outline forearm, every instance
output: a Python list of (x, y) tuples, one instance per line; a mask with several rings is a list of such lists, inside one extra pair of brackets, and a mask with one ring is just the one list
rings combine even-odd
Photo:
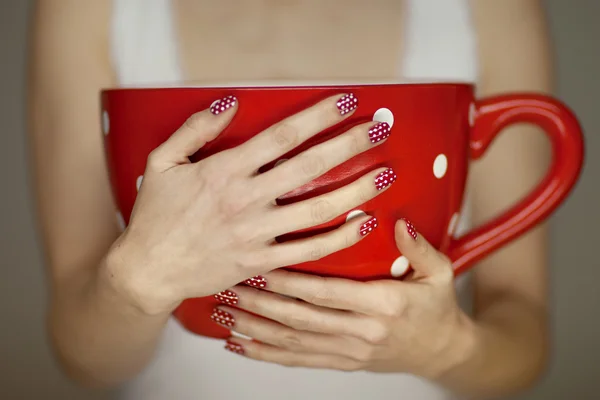
[(508, 296), (497, 301), (479, 314), (470, 322), (463, 346), (457, 346), (463, 350), (457, 364), (437, 378), (443, 385), (470, 399), (478, 399), (499, 398), (513, 394), (529, 387), (536, 381), (545, 368), (548, 354), (547, 319), (545, 310), (527, 301)]
[(98, 387), (115, 386), (135, 376), (151, 359), (163, 328), (168, 318), (168, 314), (148, 315), (132, 306), (115, 290), (104, 273), (107, 261), (103, 260), (94, 276), (59, 283), (54, 291), (48, 323), (52, 341), (60, 361), (66, 373), (74, 380), (83, 385)]

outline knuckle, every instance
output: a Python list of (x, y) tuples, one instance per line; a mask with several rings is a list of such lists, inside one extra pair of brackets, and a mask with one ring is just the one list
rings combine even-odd
[(299, 133), (297, 128), (292, 125), (288, 123), (281, 123), (277, 125), (273, 131), (272, 138), (274, 143), (277, 148), (285, 150), (291, 149), (295, 147), (299, 140)]
[(396, 294), (388, 296), (386, 300), (382, 306), (382, 312), (384, 316), (392, 318), (399, 318), (403, 316), (406, 308), (406, 303), (403, 296)]
[(454, 279), (454, 272), (452, 264), (450, 260), (447, 256), (443, 255), (442, 254), (442, 259), (441, 263), (442, 268), (440, 269), (439, 276), (440, 281), (445, 284), (452, 282)]
[(303, 348), (303, 341), (300, 334), (297, 331), (289, 330), (282, 334), (280, 338), (280, 346), (292, 350), (298, 350)]
[(371, 197), (365, 187), (358, 187), (356, 193), (356, 199), (355, 201), (356, 205), (361, 205), (365, 203), (370, 200)]
[(353, 232), (354, 233), (349, 233), (344, 236), (343, 242), (342, 244), (344, 249), (348, 248), (356, 244), (357, 240), (357, 235)]
[(262, 255), (252, 253), (254, 254), (249, 253), (245, 253), (237, 259), (237, 264), (238, 268), (248, 274), (248, 272), (252, 272), (261, 270), (265, 265)]
[(310, 246), (304, 258), (308, 261), (317, 261), (323, 258), (329, 254), (329, 250), (322, 240), (316, 241), (316, 239), (312, 246)]
[(391, 331), (387, 325), (381, 321), (377, 321), (372, 327), (364, 332), (365, 336), (364, 339), (368, 342), (372, 344), (377, 344), (377, 345), (385, 343), (389, 338), (391, 334)]
[(420, 257), (425, 258), (429, 255), (430, 250), (430, 246), (429, 245), (425, 240), (421, 240), (417, 248), (417, 252)]
[(304, 366), (300, 361), (300, 360), (297, 356), (293, 355), (293, 356), (282, 358), (283, 359), (277, 361), (277, 363), (289, 368), (295, 368), (299, 367)]
[(343, 362), (339, 362), (338, 364), (334, 366), (334, 368), (339, 370), (349, 372), (353, 372), (361, 370), (364, 368), (366, 363), (356, 360), (344, 360)]
[(191, 130), (195, 132), (199, 132), (203, 130), (205, 128), (206, 122), (201, 113), (196, 113), (187, 118), (183, 125), (184, 128), (187, 129)]
[(324, 159), (320, 156), (313, 154), (308, 153), (303, 155), (298, 156), (299, 160), (300, 168), (302, 172), (306, 177), (311, 178), (315, 178), (320, 176), (326, 171), (326, 167)]
[[(238, 216), (244, 212), (248, 208), (249, 204), (248, 197), (236, 195), (233, 190), (222, 190), (223, 194), (222, 195), (217, 203), (217, 207), (219, 214), (227, 219)], [(208, 188), (213, 190), (217, 187), (222, 187), (222, 183), (211, 181), (207, 183)], [(248, 233), (250, 229), (245, 229), (243, 233)]]
[[(306, 302), (319, 306), (326, 306), (332, 303), (332, 300), (336, 298), (335, 291), (331, 289), (328, 285), (322, 284), (318, 284), (318, 287), (307, 297)], [(324, 280), (324, 277), (319, 279)]]
[(319, 224), (327, 222), (331, 220), (336, 217), (335, 207), (328, 200), (324, 199), (318, 199), (312, 201), (310, 205), (310, 213), (312, 220), (315, 224)]
[(302, 315), (298, 312), (290, 312), (284, 320), (284, 324), (292, 328), (299, 330), (310, 330), (312, 325), (309, 320)]
[(362, 144), (364, 143), (362, 138), (364, 134), (362, 130), (361, 131), (355, 132), (349, 135), (349, 150), (350, 150), (352, 154), (358, 154), (365, 150), (365, 146)]
[(151, 151), (147, 157), (147, 159), (146, 168), (150, 171), (155, 171), (159, 170), (159, 166), (161, 163), (162, 156), (161, 155), (162, 151), (161, 147), (158, 147)]
[(365, 364), (370, 362), (375, 359), (375, 355), (376, 351), (374, 346), (365, 345), (363, 346), (356, 346), (354, 350), (353, 359), (361, 363)]

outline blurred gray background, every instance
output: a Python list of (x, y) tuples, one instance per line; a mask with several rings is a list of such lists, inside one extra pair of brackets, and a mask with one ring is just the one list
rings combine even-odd
[[(584, 125), (587, 139), (587, 160), (582, 179), (575, 192), (553, 218), (553, 247), (552, 251), (555, 352), (553, 363), (544, 381), (532, 392), (521, 397), (528, 400), (547, 399), (600, 399), (600, 293), (596, 284), (600, 279), (600, 262), (597, 252), (600, 246), (598, 230), (600, 226), (600, 162), (596, 157), (600, 150), (600, 100), (600, 47), (597, 43), (600, 33), (600, 0), (546, 0), (556, 47), (559, 78), (559, 96), (575, 110)], [(3, 0), (0, 4), (0, 52), (2, 59), (0, 66), (0, 118), (3, 128), (0, 138), (0, 181), (4, 187), (0, 202), (0, 399), (110, 399), (109, 393), (93, 394), (78, 390), (63, 379), (55, 368), (43, 334), (45, 298), (44, 275), (31, 212), (30, 190), (28, 186), (24, 126), (24, 97), (26, 34), (29, 0)]]

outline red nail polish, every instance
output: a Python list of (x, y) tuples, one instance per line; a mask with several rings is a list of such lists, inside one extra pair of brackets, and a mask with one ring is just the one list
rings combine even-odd
[(390, 125), (385, 122), (381, 122), (376, 125), (370, 128), (368, 132), (371, 143), (376, 143), (380, 141), (385, 139), (390, 136), (391, 130)]
[(234, 353), (242, 355), (244, 354), (244, 350), (242, 346), (236, 343), (230, 342), (232, 341), (227, 340), (224, 348), (229, 351)]
[(213, 103), (210, 108), (210, 112), (215, 115), (217, 115), (223, 112), (232, 107), (236, 104), (237, 100), (236, 97), (232, 96), (228, 96), (226, 97), (218, 100)]
[(403, 221), (405, 222), (406, 226), (408, 232), (415, 241), (417, 238), (417, 232), (415, 228), (411, 222), (406, 219), (402, 218)]
[(261, 276), (255, 276), (244, 281), (245, 284), (253, 287), (262, 289), (266, 288), (267, 284), (267, 282), (265, 278)]
[(358, 99), (351, 93), (346, 95), (345, 95), (338, 100), (336, 104), (339, 111), (341, 115), (344, 115), (352, 111), (357, 108), (358, 104)]
[(361, 236), (365, 236), (372, 232), (378, 225), (377, 219), (374, 217), (369, 220), (363, 224), (361, 226), (359, 231)]
[(217, 323), (223, 325), (227, 327), (233, 327), (235, 323), (235, 319), (233, 315), (225, 311), (218, 309), (214, 309), (212, 315), (210, 316), (211, 320), (212, 320)]
[(237, 305), (239, 300), (237, 294), (230, 290), (226, 290), (214, 295), (215, 299), (221, 303), (223, 304), (230, 305)]
[(382, 172), (376, 176), (375, 181), (375, 185), (377, 189), (377, 190), (381, 190), (391, 185), (395, 181), (397, 177), (392, 168), (388, 168), (388, 169)]

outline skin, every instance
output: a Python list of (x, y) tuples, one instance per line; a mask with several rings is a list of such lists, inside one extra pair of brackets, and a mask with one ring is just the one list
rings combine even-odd
[[(30, 137), (38, 211), (47, 259), (50, 296), (48, 328), (55, 353), (67, 375), (87, 386), (113, 386), (134, 377), (150, 360), (171, 311), (186, 297), (211, 294), (231, 287), (240, 297), (240, 310), (222, 308), (236, 316), (236, 330), (251, 332), (260, 343), (232, 339), (243, 346), (246, 356), (275, 363), (350, 370), (363, 369), (386, 372), (404, 371), (424, 376), (468, 397), (498, 397), (518, 392), (534, 384), (544, 370), (548, 358), (547, 229), (544, 224), (484, 260), (474, 269), (475, 315), (467, 316), (457, 306), (448, 261), (421, 236), (415, 241), (406, 234), (404, 222), (398, 222), (395, 241), (417, 272), (408, 281), (364, 283), (300, 276), (275, 269), (300, 260), (316, 246), (334, 251), (361, 239), (357, 229), (364, 220), (353, 220), (331, 235), (307, 241), (278, 254), (273, 264), (267, 238), (276, 232), (317, 224), (310, 218), (310, 202), (281, 212), (271, 205), (279, 190), (289, 189), (275, 184), (297, 177), (308, 181), (324, 171), (303, 174), (302, 161), (285, 163), (269, 178), (252, 175), (259, 163), (286, 152), (275, 144), (289, 147), (311, 136), (316, 130), (340, 121), (332, 98), (267, 131), (232, 152), (219, 153), (201, 165), (190, 164), (186, 157), (221, 130), (235, 113), (235, 108), (217, 117), (201, 109), (150, 157), (130, 227), (121, 235), (116, 226), (98, 127), (98, 89), (116, 84), (110, 67), (107, 34), (110, 9), (107, 2), (82, 3), (75, 0), (38, 1), (33, 18), (30, 73)], [(546, 29), (539, 0), (476, 0), (472, 5), (479, 41), (481, 72), (478, 96), (517, 90), (551, 92), (552, 72)], [(484, 159), (472, 165), (468, 186), (474, 224), (483, 223), (526, 193), (545, 171), (549, 147), (536, 128), (514, 125), (496, 140)], [(293, 49), (260, 39), (259, 31), (253, 39), (254, 49), (223, 76), (217, 76), (226, 57), (212, 57), (213, 64), (195, 62), (191, 50), (182, 55), (190, 80), (258, 79), (272, 76), (303, 79), (363, 77), (373, 41), (355, 42), (351, 52), (340, 49), (340, 55), (365, 53), (366, 57), (341, 63), (339, 68), (328, 67), (324, 58), (310, 53), (313, 45)], [(294, 29), (293, 18), (305, 2), (288, 2), (282, 7), (257, 7), (265, 21), (290, 20), (278, 28)], [(365, 124), (344, 137), (362, 137), (362, 147), (347, 146), (348, 142), (326, 143), (319, 154), (352, 156), (348, 149), (368, 150)], [(345, 208), (353, 208), (352, 199), (374, 195), (372, 184), (375, 171), (344, 188)], [(360, 10), (345, 9), (338, 27), (315, 22), (315, 31), (323, 36), (359, 21), (371, 33)], [(217, 233), (204, 231), (183, 231), (179, 222), (192, 217), (218, 229)], [(259, 273), (268, 280), (268, 292), (234, 285)], [(383, 61), (371, 78), (386, 78), (394, 72), (391, 52), (382, 52)], [(194, 26), (207, 26), (180, 19), (182, 43), (194, 35)], [(401, 39), (389, 21), (386, 47), (398, 45)], [(285, 341), (270, 339), (264, 324), (283, 330)], [(227, 157), (250, 153), (247, 164), (226, 163)], [(270, 228), (249, 239), (245, 234), (258, 225)], [(191, 246), (174, 245), (181, 240), (203, 244), (196, 254)], [(173, 189), (185, 194), (178, 200), (160, 194)], [(285, 51), (293, 51), (299, 61), (287, 66)], [(233, 240), (241, 250), (224, 259)], [(361, 336), (356, 327), (367, 322), (373, 327)], [(253, 319), (243, 310), (255, 310), (267, 320)], [(303, 318), (286, 319), (292, 306)], [(305, 299), (305, 303), (282, 298), (279, 293)], [(217, 54), (218, 49), (203, 48), (197, 54)], [(223, 39), (222, 49), (236, 37), (217, 35)], [(242, 219), (240, 210), (250, 210), (253, 219)], [(170, 211), (159, 227), (153, 221)], [(189, 278), (190, 274), (209, 278), (200, 282)], [(191, 202), (193, 196), (202, 196), (203, 204)], [(183, 2), (178, 1), (178, 15), (184, 14)], [(253, 194), (240, 203), (240, 192)], [(219, 2), (206, 2), (204, 7), (218, 7)], [(243, 13), (223, 16), (240, 20)], [(214, 179), (216, 169), (226, 178)], [(222, 267), (208, 269), (213, 260)], [(313, 67), (301, 68), (302, 59)], [(281, 38), (295, 33), (283, 30)], [(382, 1), (389, 8), (398, 3)]]

